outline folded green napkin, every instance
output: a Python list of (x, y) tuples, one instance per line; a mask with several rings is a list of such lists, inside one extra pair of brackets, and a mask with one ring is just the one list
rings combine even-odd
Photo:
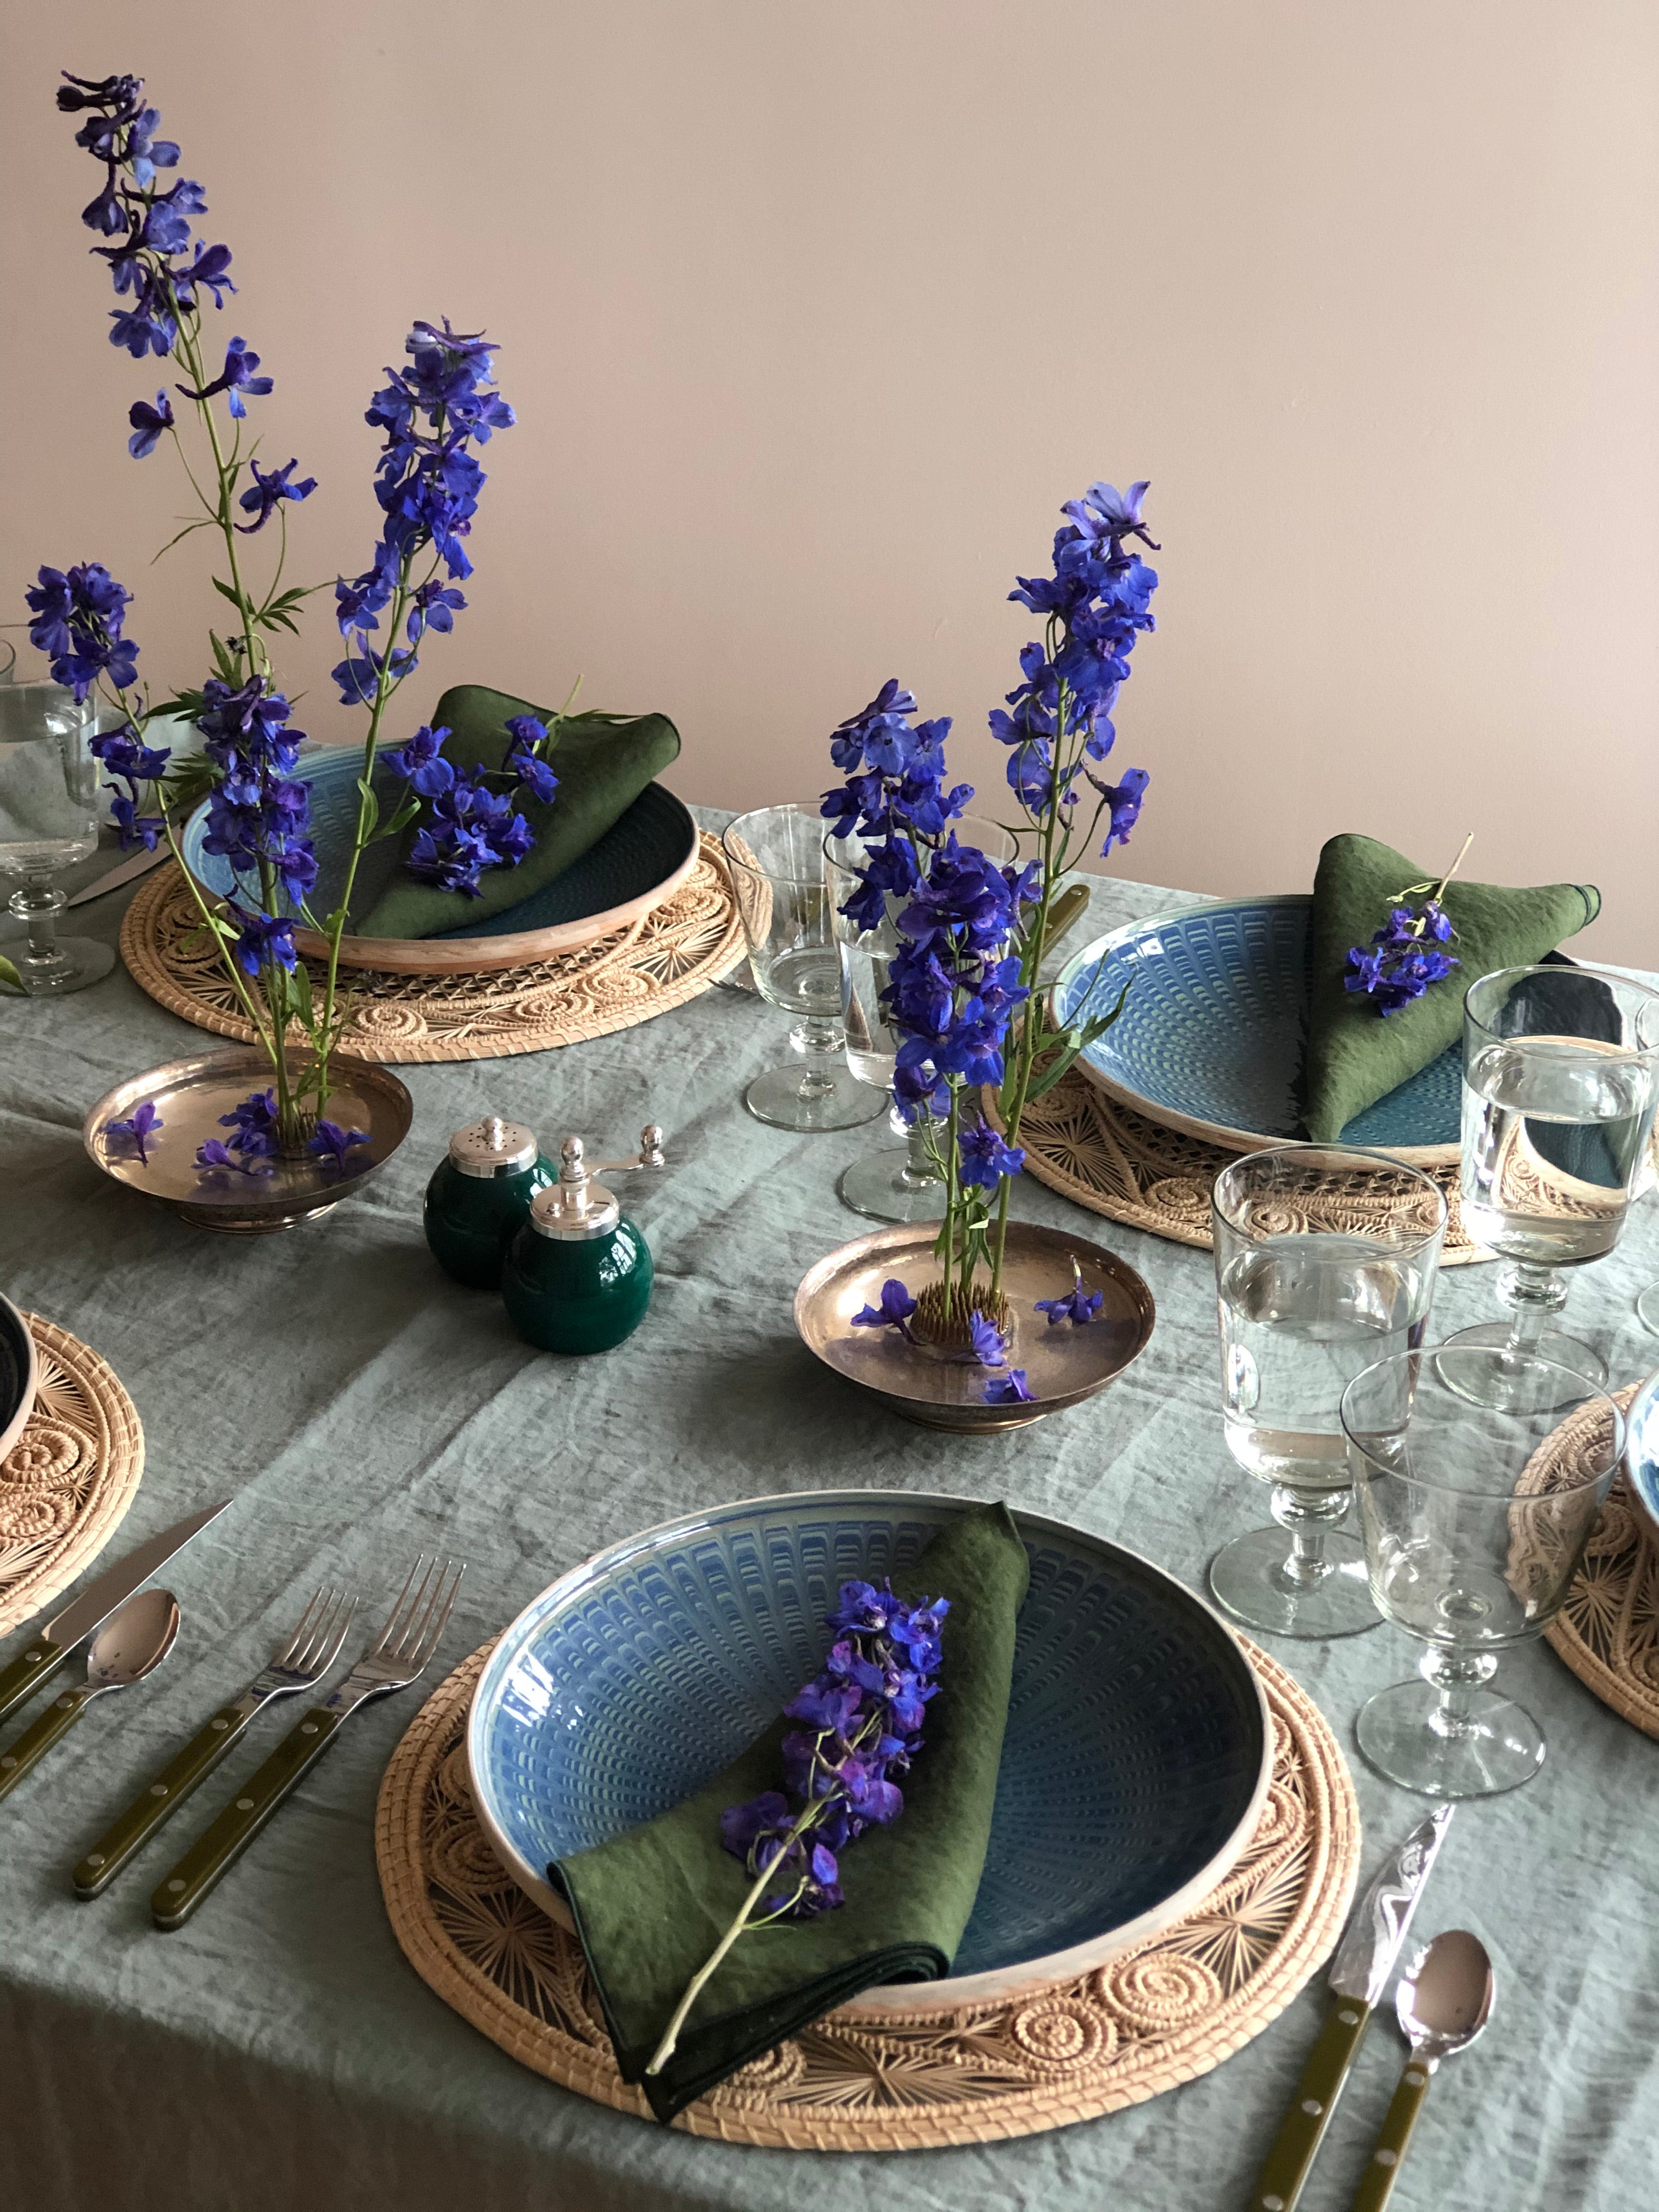
[[(398, 869), (368, 913), (354, 920), (354, 933), (366, 936), (416, 938), (432, 936), (496, 915), (528, 899), (589, 850), (678, 752), (681, 742), (674, 726), (660, 714), (634, 717), (592, 713), (571, 717), (562, 726), (550, 762), (560, 785), (552, 805), (543, 805), (524, 790), (517, 801), (536, 837), (535, 848), (515, 867), (488, 871), (476, 898), (422, 883)], [(464, 775), (477, 765), (498, 769), (511, 741), (504, 726), (509, 718), (528, 714), (549, 722), (554, 711), (479, 685), (459, 685), (443, 694), (431, 720), (452, 732), (444, 753)], [(406, 860), (418, 830), (418, 822), (404, 832), (403, 853)]]
[(1349, 949), (1369, 945), (1395, 896), (1407, 886), (1435, 879), (1432, 873), (1376, 839), (1341, 834), (1324, 844), (1316, 871), (1310, 932), (1310, 997), (1304, 1120), (1309, 1138), (1334, 1142), (1355, 1115), (1430, 1064), (1461, 1036), (1462, 997), (1472, 982), (1499, 968), (1534, 964), (1598, 915), (1601, 896), (1594, 886), (1565, 884), (1519, 890), (1452, 879), (1441, 902), (1458, 933), (1451, 949), (1462, 964), (1406, 1008), (1383, 1018), (1372, 998), (1344, 988)]
[(750, 1878), (720, 1843), (720, 1814), (781, 1784), (781, 1720), (702, 1790), (658, 1819), (550, 1867), (550, 1878), (569, 1900), (624, 2081), (643, 2083), (654, 2113), (665, 2122), (729, 2075), (866, 1987), (893, 1980), (930, 1980), (946, 1974), (974, 1905), (988, 1843), (1011, 1682), (1016, 1617), (1029, 1580), (1027, 1556), (1006, 1506), (977, 1506), (939, 1531), (913, 1571), (893, 1579), (905, 1598), (947, 1596), (939, 1695), (927, 1705), (924, 1747), (902, 1782), (905, 1809), (890, 1826), (868, 1828), (839, 1855), (843, 1905), (818, 1917), (744, 1932), (704, 1989), (660, 2075), (644, 2071), (690, 1980), (713, 1953), (745, 1898)]

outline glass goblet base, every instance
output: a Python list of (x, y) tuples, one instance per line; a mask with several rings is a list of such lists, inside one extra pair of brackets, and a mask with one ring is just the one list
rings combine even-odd
[(1648, 1330), (1656, 1335), (1659, 1335), (1659, 1279), (1646, 1287), (1636, 1300), (1635, 1310), (1638, 1318)]
[(942, 1219), (945, 1211), (946, 1186), (937, 1176), (919, 1176), (913, 1172), (908, 1148), (894, 1148), (867, 1155), (854, 1162), (839, 1178), (836, 1187), (841, 1203), (864, 1217), (891, 1224), (907, 1224)]
[(1253, 1531), (1227, 1544), (1211, 1561), (1207, 1577), (1212, 1594), (1223, 1610), (1243, 1625), (1262, 1632), (1301, 1638), (1323, 1638), (1356, 1634), (1379, 1626), (1381, 1617), (1373, 1601), (1363, 1547), (1356, 1537), (1330, 1528), (1321, 1532), (1321, 1559), (1295, 1568), (1294, 1539), (1287, 1528), (1275, 1526)]
[(4, 953), (20, 973), (21, 995), (45, 998), (64, 996), (99, 982), (110, 974), (117, 963), (114, 948), (96, 939), (74, 937), (55, 939), (47, 956), (30, 952), (26, 933), (7, 942)]
[(860, 1125), (879, 1116), (887, 1108), (887, 1093), (853, 1077), (842, 1054), (797, 1059), (758, 1076), (744, 1092), (744, 1107), (757, 1119), (775, 1127), (803, 1133), (842, 1129)]
[[(1511, 1346), (1512, 1325), (1500, 1319), (1455, 1332), (1433, 1355), (1439, 1376), (1448, 1387), (1471, 1402), (1494, 1411), (1536, 1412), (1552, 1404), (1568, 1405), (1583, 1395), (1572, 1388), (1571, 1375), (1582, 1377), (1588, 1387), (1602, 1388), (1607, 1381), (1607, 1364), (1591, 1346), (1559, 1330), (1547, 1328), (1536, 1341), (1516, 1349), (1514, 1361), (1490, 1358), (1491, 1352), (1504, 1352)], [(1457, 1358), (1460, 1349), (1480, 1355), (1464, 1361)], [(1541, 1361), (1571, 1372), (1558, 1376)]]
[(1527, 1783), (1539, 1771), (1547, 1753), (1543, 1735), (1525, 1707), (1486, 1686), (1462, 1688), (1449, 1707), (1434, 1683), (1419, 1678), (1398, 1683), (1372, 1696), (1358, 1711), (1355, 1735), (1360, 1753), (1376, 1772), (1402, 1787), (1442, 1800), (1501, 1794)]

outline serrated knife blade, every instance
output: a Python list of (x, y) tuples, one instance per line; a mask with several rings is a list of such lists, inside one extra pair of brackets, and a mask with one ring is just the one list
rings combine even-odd
[(1292, 2101), (1248, 2201), (1250, 2212), (1292, 2212), (1376, 2003), (1383, 1996), (1455, 1808), (1444, 1803), (1421, 1821), (1389, 1855), (1352, 1911), (1328, 1973), (1333, 1999), (1324, 2026), (1304, 2069)]

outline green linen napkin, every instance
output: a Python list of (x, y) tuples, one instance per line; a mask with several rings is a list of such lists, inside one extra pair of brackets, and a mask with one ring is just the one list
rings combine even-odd
[[(353, 922), (356, 933), (376, 937), (425, 938), (495, 915), (528, 899), (589, 850), (681, 750), (675, 726), (661, 714), (628, 717), (595, 712), (570, 717), (562, 724), (550, 760), (560, 786), (550, 806), (522, 792), (517, 801), (536, 837), (535, 848), (517, 867), (488, 871), (476, 899), (416, 881), (400, 868), (368, 913)], [(549, 722), (553, 711), (483, 686), (454, 686), (441, 698), (432, 720), (452, 732), (444, 752), (463, 774), (476, 765), (498, 769), (511, 741), (504, 726), (508, 718), (528, 714)], [(402, 849), (405, 860), (419, 830), (418, 822), (405, 830)]]
[(1452, 879), (1442, 900), (1458, 934), (1452, 949), (1461, 965), (1410, 1006), (1384, 1018), (1370, 996), (1346, 990), (1344, 980), (1349, 948), (1369, 945), (1395, 896), (1407, 885), (1434, 880), (1434, 874), (1376, 839), (1346, 833), (1330, 839), (1322, 849), (1316, 877), (1310, 933), (1310, 996), (1304, 1119), (1307, 1133), (1314, 1141), (1334, 1142), (1353, 1116), (1425, 1067), (1461, 1036), (1462, 997), (1472, 982), (1499, 968), (1532, 964), (1596, 917), (1601, 896), (1594, 886), (1565, 884), (1521, 890)]
[(864, 1988), (893, 1980), (931, 1980), (946, 1974), (973, 1908), (987, 1848), (1010, 1688), (1017, 1614), (1029, 1581), (1027, 1555), (1006, 1506), (977, 1506), (940, 1530), (912, 1571), (893, 1578), (901, 1596), (948, 1596), (939, 1695), (928, 1705), (925, 1745), (902, 1783), (905, 1809), (891, 1826), (867, 1829), (839, 1855), (843, 1905), (811, 1921), (784, 1923), (742, 1935), (698, 1999), (661, 2074), (644, 2071), (686, 1986), (718, 1946), (750, 1885), (741, 1863), (720, 1847), (720, 1814), (781, 1784), (781, 1720), (702, 1790), (658, 1819), (550, 1867), (550, 1878), (569, 1900), (624, 2081), (643, 2083), (653, 2112), (664, 2123), (721, 2080)]

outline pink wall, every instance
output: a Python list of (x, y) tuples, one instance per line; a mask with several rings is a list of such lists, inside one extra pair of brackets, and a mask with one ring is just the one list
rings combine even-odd
[[(1001, 769), (982, 718), (1012, 682), (1030, 618), (1004, 599), (1012, 571), (1042, 564), (1059, 504), (1095, 477), (1149, 476), (1164, 587), (1121, 708), (1119, 756), (1154, 778), (1124, 873), (1219, 891), (1305, 888), (1325, 835), (1364, 829), (1435, 865), (1476, 828), (1470, 872), (1490, 879), (1598, 879), (1607, 908), (1583, 949), (1659, 966), (1659, 12), (1650, 1), (1174, 0), (838, 0), (828, 9), (781, 0), (175, 0), (146, 11), (110, 0), (12, 1), (3, 66), (0, 621), (38, 562), (100, 557), (141, 594), (131, 619), (153, 681), (198, 678), (210, 601), (194, 547), (145, 565), (181, 504), (168, 456), (128, 461), (125, 409), (160, 380), (105, 343), (106, 283), (76, 217), (97, 179), (51, 104), (55, 70), (144, 72), (244, 288), (216, 327), (247, 336), (278, 381), (258, 414), (267, 460), (295, 455), (322, 485), (292, 530), (294, 573), (310, 580), (361, 567), (374, 532), (366, 398), (416, 314), (491, 330), (520, 426), (492, 445), (470, 612), (429, 650), (406, 720), (465, 678), (555, 700), (581, 670), (589, 703), (672, 713), (686, 740), (672, 782), (690, 798), (739, 805), (813, 793), (828, 781), (824, 733), (893, 672), (959, 723), (956, 768), (987, 785)], [(337, 650), (325, 599), (283, 671), (316, 734), (351, 734), (325, 677)]]

